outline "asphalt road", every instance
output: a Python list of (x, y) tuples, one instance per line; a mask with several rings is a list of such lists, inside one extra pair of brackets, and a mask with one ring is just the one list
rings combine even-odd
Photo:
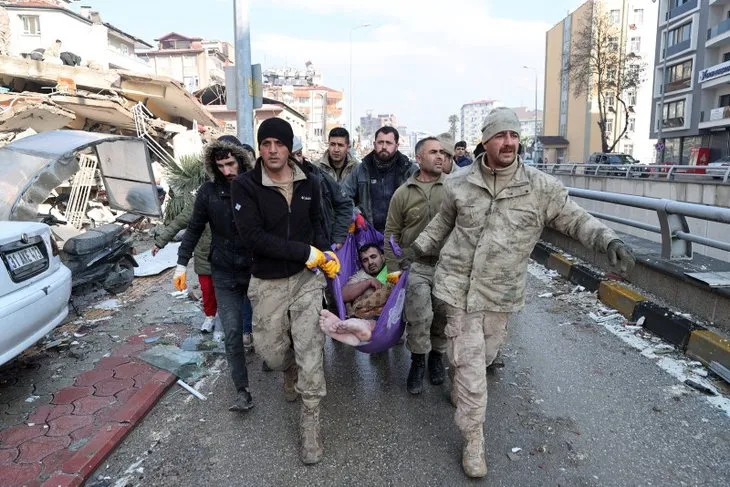
[[(485, 423), (489, 472), (484, 484), (498, 486), (637, 486), (730, 485), (730, 416), (657, 366), (655, 359), (645, 357), (586, 316), (586, 311), (596, 305), (593, 297), (584, 297), (578, 304), (537, 296), (556, 289), (553, 284), (529, 277), (527, 307), (511, 320), (509, 341), (504, 350), (507, 366), (489, 377), (490, 400)], [(402, 345), (377, 356), (364, 355), (349, 347), (328, 341), (326, 348), (327, 397), (323, 404), (322, 427), (326, 454), (320, 465), (304, 467), (297, 458), (298, 405), (284, 402), (282, 373), (262, 373), (258, 356), (252, 355), (249, 362), (255, 409), (243, 415), (226, 411), (234, 392), (227, 371), (215, 372), (197, 387), (210, 398), (201, 402), (175, 386), (86, 485), (223, 486), (266, 485), (458, 485), (476, 483), (464, 477), (460, 464), (461, 438), (453, 422), (453, 409), (447, 400), (448, 386), (428, 386), (423, 394), (413, 398), (404, 388), (410, 358)], [(557, 289), (568, 289), (570, 285), (556, 281)], [(523, 449), (510, 458), (513, 448)]]

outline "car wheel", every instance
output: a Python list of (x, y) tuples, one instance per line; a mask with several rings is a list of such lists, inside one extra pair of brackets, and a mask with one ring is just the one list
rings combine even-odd
[(112, 271), (103, 284), (104, 289), (110, 294), (116, 295), (128, 289), (132, 284), (134, 277), (134, 265), (129, 259), (123, 258), (117, 263), (115, 265)]

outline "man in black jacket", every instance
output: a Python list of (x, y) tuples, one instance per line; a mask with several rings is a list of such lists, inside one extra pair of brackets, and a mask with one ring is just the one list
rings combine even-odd
[(245, 246), (236, 228), (231, 203), (231, 182), (240, 174), (250, 170), (252, 162), (240, 146), (222, 138), (205, 146), (203, 157), (205, 166), (212, 180), (205, 183), (198, 189), (191, 218), (178, 252), (178, 264), (172, 281), (178, 290), (186, 289), (186, 267), (200, 238), (208, 223), (212, 232), (210, 257), (214, 289), (218, 304), (218, 316), (224, 331), (226, 355), (237, 394), (234, 404), (228, 409), (232, 411), (245, 411), (254, 407), (250, 392), (243, 341), (243, 308), (251, 274), (250, 252)]
[(395, 190), (417, 171), (418, 166), (410, 161), (406, 156), (398, 151), (399, 133), (394, 127), (387, 126), (379, 128), (376, 132), (373, 151), (365, 157), (359, 165), (344, 179), (342, 186), (345, 196), (353, 200), (356, 207), (368, 221), (380, 232), (384, 232), (390, 200)]
[(254, 314), (254, 339), (258, 352), (271, 369), (284, 371), (284, 397), (292, 403), (300, 394), (303, 402), (300, 417), (300, 458), (305, 465), (319, 462), (323, 454), (319, 428), (320, 399), (326, 394), (323, 360), (324, 335), (318, 326), (325, 281), (320, 272), (313, 272), (320, 268), (331, 278), (340, 268), (334, 252), (323, 253), (329, 246), (321, 226), (321, 196), (319, 182), (315, 176), (305, 173), (292, 157), (293, 133), (291, 126), (283, 119), (271, 118), (261, 123), (257, 135), (260, 157), (253, 170), (238, 177), (232, 185), (232, 201), (236, 224), (244, 242), (253, 252), (252, 276), (249, 292)]
[(339, 183), (317, 165), (313, 164), (302, 155), (303, 148), (300, 138), (295, 135), (293, 145), (293, 156), (305, 172), (315, 175), (320, 183), (321, 191), (321, 218), (322, 226), (327, 242), (339, 249), (343, 245), (348, 234), (348, 227), (352, 220), (353, 204), (351, 199), (345, 197)]

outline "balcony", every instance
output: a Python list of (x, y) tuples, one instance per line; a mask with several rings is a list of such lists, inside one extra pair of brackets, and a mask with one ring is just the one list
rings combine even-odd
[(675, 55), (690, 48), (691, 46), (691, 39), (686, 40), (673, 45), (666, 48), (666, 57), (670, 57)]
[(702, 70), (698, 74), (698, 82), (702, 84), (703, 89), (730, 82), (730, 61), (727, 61)]
[(700, 122), (698, 128), (702, 129), (727, 126), (730, 125), (730, 107), (726, 106), (724, 107), (718, 107), (710, 110), (702, 111), (700, 115)]
[(683, 4), (673, 8), (665, 14), (665, 20), (669, 21), (681, 16), (692, 10), (696, 8), (698, 4), (698, 0), (689, 0)]
[(708, 29), (706, 47), (718, 46), (724, 44), (730, 44), (730, 18), (728, 18), (718, 24), (710, 29)]
[(109, 67), (137, 73), (149, 74), (153, 73), (153, 69), (151, 65), (143, 59), (134, 55), (124, 54), (112, 48), (108, 48), (106, 52)]

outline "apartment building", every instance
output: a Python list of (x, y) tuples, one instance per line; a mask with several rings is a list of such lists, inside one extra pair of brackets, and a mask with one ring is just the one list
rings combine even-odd
[(657, 34), (657, 60), (654, 70), (654, 103), (652, 113), (652, 133), (664, 141), (663, 152), (658, 153), (661, 161), (676, 164), (695, 164), (699, 148), (709, 148), (709, 160), (714, 160), (730, 154), (730, 0), (660, 0)]
[(460, 112), (460, 140), (465, 140), (470, 146), (478, 143), (481, 139), (481, 129), (485, 118), (492, 109), (502, 105), (501, 101), (493, 100), (477, 100), (462, 105)]
[(138, 55), (148, 58), (155, 74), (170, 77), (181, 82), (189, 92), (193, 92), (211, 85), (225, 83), (225, 66), (233, 65), (235, 59), (233, 46), (226, 41), (206, 40), (199, 37), (190, 37), (173, 32), (154, 40), (158, 42), (157, 49), (143, 50), (138, 50)]
[(632, 53), (647, 66), (646, 80), (633, 93), (626, 93), (627, 102), (632, 108), (628, 118), (627, 131), (621, 136), (626, 121), (625, 114), (614, 97), (607, 93), (607, 104), (609, 111), (606, 117), (606, 125), (610, 143), (617, 142), (613, 151), (627, 153), (646, 163), (653, 162), (655, 154), (655, 142), (650, 135), (652, 102), (652, 69), (654, 65), (656, 39), (655, 25), (658, 9), (657, 3), (650, 0), (596, 0), (587, 1), (549, 30), (546, 35), (545, 92), (543, 136), (539, 138), (544, 148), (543, 156), (551, 162), (585, 162), (592, 152), (600, 152), (602, 148), (600, 131), (598, 123), (600, 119), (596, 89), (575, 97), (569, 77), (564, 68), (568, 65), (579, 34), (591, 17), (599, 12), (607, 13), (617, 32), (616, 43), (625, 55)]

